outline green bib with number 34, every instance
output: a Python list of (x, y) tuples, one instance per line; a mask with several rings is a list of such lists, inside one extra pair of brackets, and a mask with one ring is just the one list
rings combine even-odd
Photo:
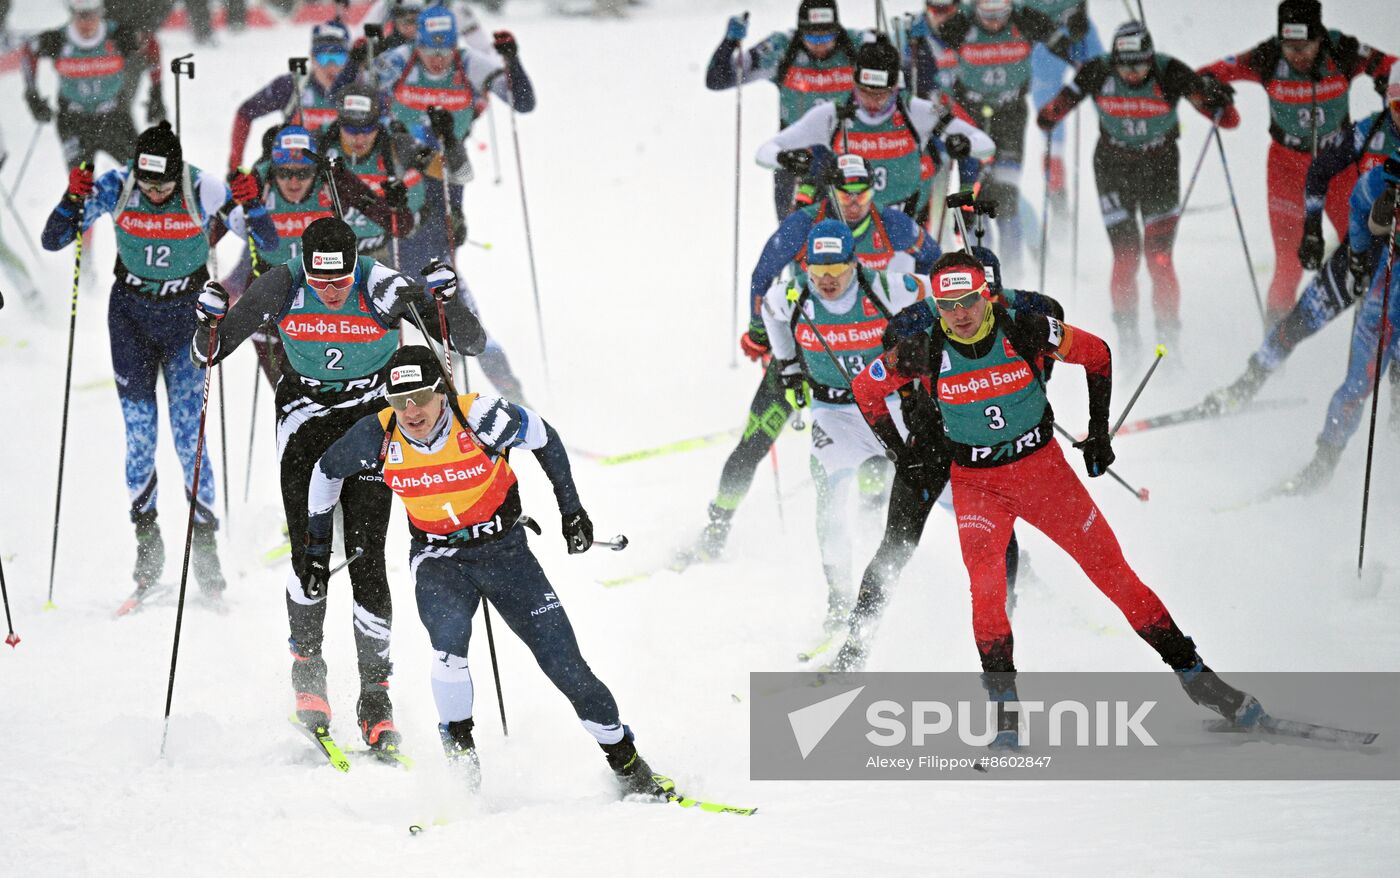
[(359, 257), (354, 290), (340, 309), (330, 309), (305, 282), (305, 275), (299, 263), (288, 263), (297, 292), (291, 306), (278, 322), (278, 329), (289, 364), (301, 376), (323, 382), (342, 382), (370, 375), (380, 370), (399, 347), (399, 331), (387, 327), (368, 301), (366, 282), (374, 261), (367, 257)]

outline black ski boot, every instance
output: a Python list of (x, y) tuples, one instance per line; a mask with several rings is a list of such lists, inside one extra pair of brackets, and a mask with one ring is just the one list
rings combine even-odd
[(164, 567), (165, 554), (162, 536), (156, 517), (155, 509), (136, 514), (134, 519), (137, 541), (137, 552), (133, 578), (139, 592), (144, 593), (157, 586)]
[(1232, 384), (1214, 391), (1203, 401), (1203, 407), (1213, 415), (1233, 413), (1249, 403), (1256, 395), (1271, 374), (1260, 362), (1256, 356), (1251, 356), (1245, 372), (1236, 379)]
[(480, 789), (481, 771), (479, 757), (474, 743), (473, 732), (474, 720), (470, 718), (439, 725), (438, 727), (444, 750), (450, 766), (465, 779), (469, 788), (473, 793)]
[(373, 750), (389, 753), (397, 752), (402, 737), (394, 725), (387, 681), (378, 683), (362, 684), (362, 689), (357, 703), (357, 715), (362, 736), (367, 745)]
[(1007, 702), (1018, 702), (1015, 680), (1016, 671), (1002, 671), (1000, 672), (984, 672), (981, 677), (984, 688), (987, 692), (989, 701), (996, 704), (997, 722), (997, 731), (994, 738), (988, 745), (989, 749), (998, 750), (1014, 750), (1019, 748), (1019, 712), (1007, 708)]
[(1292, 496), (1302, 496), (1311, 494), (1324, 487), (1329, 483), (1338, 464), (1343, 448), (1319, 441), (1313, 459), (1299, 472), (1280, 486), (1280, 493)]
[(296, 698), (296, 718), (310, 729), (328, 729), (331, 718), (331, 709), (328, 701), (326, 680), (327, 670), (325, 659), (319, 654), (303, 656), (294, 651), (291, 676)]
[(654, 773), (635, 747), (631, 731), (624, 726), (624, 737), (616, 744), (600, 744), (608, 763), (614, 774), (622, 797), (643, 799), (661, 802), (669, 801), (674, 792), (674, 782), (665, 776)]
[(202, 594), (207, 598), (220, 598), (226, 588), (226, 584), (217, 553), (215, 534), (217, 525), (214, 521), (202, 522), (196, 521), (193, 526), (191, 559), (194, 575)]
[(678, 551), (673, 567), (681, 570), (692, 564), (718, 560), (724, 552), (734, 513), (734, 508), (725, 509), (712, 502), (708, 507), (709, 522), (694, 545), (690, 548)]
[(1183, 688), (1192, 701), (1216, 712), (1229, 721), (1241, 726), (1254, 726), (1267, 715), (1256, 698), (1232, 687), (1220, 679), (1217, 674), (1204, 664), (1196, 650), (1192, 639), (1184, 635), (1173, 621), (1168, 618), (1158, 624), (1141, 629), (1137, 632), (1163, 659), (1175, 671)]

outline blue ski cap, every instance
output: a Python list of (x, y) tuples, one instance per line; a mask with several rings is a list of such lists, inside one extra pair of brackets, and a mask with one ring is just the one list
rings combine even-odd
[(427, 8), (419, 16), (417, 22), (417, 46), (428, 49), (456, 49), (458, 33), (456, 17), (446, 6), (435, 5)]
[(275, 138), (271, 155), (272, 166), (291, 165), (311, 165), (315, 162), (308, 154), (312, 146), (312, 137), (308, 130), (300, 126), (290, 125), (279, 130)]
[(823, 220), (810, 230), (807, 240), (807, 263), (812, 264), (834, 264), (849, 263), (854, 260), (854, 239), (850, 229), (844, 222), (833, 220)]

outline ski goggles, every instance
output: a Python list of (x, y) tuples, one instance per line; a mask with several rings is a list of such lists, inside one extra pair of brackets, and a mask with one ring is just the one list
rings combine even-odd
[(155, 196), (162, 197), (170, 195), (174, 191), (176, 184), (176, 180), (164, 180), (166, 181), (143, 179), (138, 176), (137, 181), (137, 185), (143, 193), (149, 196)]
[(839, 277), (844, 274), (852, 268), (852, 263), (846, 262), (839, 263), (819, 264), (809, 264), (806, 271), (811, 275), (817, 277)]
[(454, 49), (450, 48), (428, 48), (420, 46), (417, 51), (424, 60), (428, 59), (441, 60), (445, 61), (451, 59)]
[(1122, 63), (1114, 65), (1120, 77), (1129, 74), (1140, 77), (1147, 75), (1151, 67), (1150, 63), (1145, 62), (1141, 63)]
[(338, 293), (348, 291), (354, 284), (354, 275), (353, 271), (342, 276), (327, 278), (319, 278), (307, 275), (305, 279), (307, 284), (314, 291), (318, 293), (334, 292)]
[(312, 178), (315, 172), (313, 167), (309, 166), (277, 166), (272, 169), (272, 174), (275, 179), (288, 180), (308, 180)]
[(378, 126), (377, 122), (372, 122), (360, 125), (352, 125), (343, 121), (339, 124), (341, 132), (353, 136), (361, 136), (374, 133), (378, 130)]
[(345, 66), (349, 59), (349, 53), (343, 50), (335, 49), (315, 52), (313, 56), (316, 64), (321, 67), (334, 66)]
[(934, 298), (937, 310), (950, 313), (959, 308), (970, 309), (975, 305), (977, 301), (983, 299), (983, 293), (987, 288), (985, 283), (980, 289), (954, 298)]
[(386, 400), (395, 411), (404, 411), (410, 402), (417, 407), (421, 408), (429, 404), (438, 392), (442, 379), (438, 379), (430, 386), (400, 393), (386, 393)]
[(854, 182), (838, 185), (836, 189), (838, 196), (847, 201), (871, 201), (875, 195), (874, 190), (868, 182)]
[(824, 46), (833, 43), (837, 37), (836, 31), (827, 31), (825, 32), (804, 32), (800, 35), (806, 43), (813, 46)]

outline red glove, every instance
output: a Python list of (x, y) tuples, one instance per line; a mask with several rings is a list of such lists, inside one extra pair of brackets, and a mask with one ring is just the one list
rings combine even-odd
[(1241, 123), (1241, 117), (1237, 109), (1232, 105), (1223, 109), (1220, 116), (1219, 123), (1220, 127), (1226, 129), (1234, 129)]
[(507, 63), (518, 56), (518, 45), (514, 36), (510, 31), (502, 30), (493, 33), (493, 48)]
[(67, 192), (67, 197), (75, 201), (83, 200), (92, 194), (94, 187), (94, 179), (92, 170), (84, 163), (70, 170)]
[(256, 201), (260, 195), (260, 181), (255, 173), (239, 170), (230, 175), (229, 184), (233, 200), (240, 204)]
[(761, 342), (753, 338), (750, 332), (745, 332), (741, 337), (740, 342), (741, 350), (749, 359), (757, 361), (766, 356), (771, 352), (771, 346), (765, 341)]

